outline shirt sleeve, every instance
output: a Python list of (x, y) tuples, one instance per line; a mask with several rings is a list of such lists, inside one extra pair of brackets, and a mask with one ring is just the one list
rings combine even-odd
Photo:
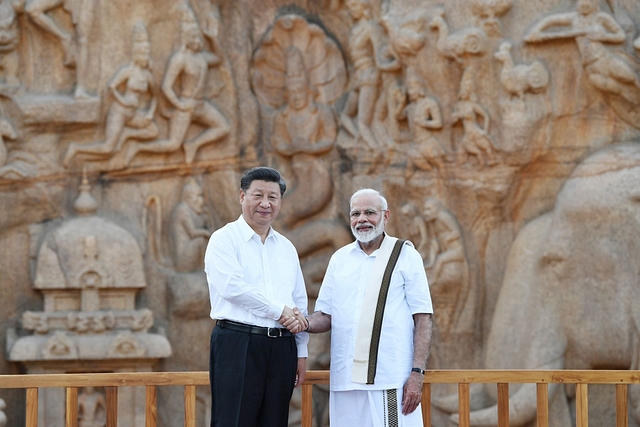
[(334, 261), (335, 253), (331, 259), (328, 266), (319, 291), (318, 297), (315, 304), (315, 310), (320, 311), (326, 314), (331, 315), (332, 297), (334, 282), (334, 275), (335, 265)]
[(220, 233), (214, 233), (209, 241), (205, 255), (205, 271), (209, 287), (214, 290), (220, 297), (229, 302), (239, 306), (257, 316), (277, 320), (279, 319), (284, 309), (285, 304), (271, 301), (252, 284), (246, 282), (237, 252), (238, 248), (233, 243), (231, 236)]
[[(304, 280), (297, 253), (294, 249), (297, 262), (297, 274), (295, 286), (292, 297), (296, 307), (298, 307), (305, 316), (308, 315), (308, 299)], [(306, 332), (300, 332), (295, 337), (297, 348), (297, 353), (299, 358), (308, 357), (308, 350), (309, 334)]]
[(406, 245), (402, 250), (401, 257), (404, 263), (405, 295), (412, 314), (423, 313), (433, 313), (432, 302), (429, 289), (428, 282), (422, 258), (419, 252), (413, 246)]

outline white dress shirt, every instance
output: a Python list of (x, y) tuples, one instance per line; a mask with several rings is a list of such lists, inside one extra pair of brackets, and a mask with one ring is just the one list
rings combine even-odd
[[(263, 245), (259, 235), (249, 226), (241, 215), (237, 221), (229, 223), (212, 234), (205, 253), (205, 270), (209, 288), (211, 307), (210, 315), (212, 319), (224, 319), (264, 327), (283, 327), (278, 322), (285, 306), (297, 307), (307, 315), (307, 294), (297, 252), (292, 242), (271, 228)], [(307, 357), (308, 333), (302, 332), (296, 335), (298, 357)]]
[(330, 387), (331, 391), (386, 389), (402, 388), (410, 374), (413, 361), (413, 339), (414, 323), (412, 315), (418, 313), (432, 313), (433, 309), (422, 257), (413, 246), (404, 245), (392, 275), (383, 318), (378, 355), (376, 375), (373, 386), (351, 382), (355, 342), (362, 310), (375, 310), (377, 307), (362, 307), (367, 285), (378, 250), (367, 256), (356, 241), (336, 251), (332, 256), (315, 305), (315, 310), (331, 315), (331, 342)]

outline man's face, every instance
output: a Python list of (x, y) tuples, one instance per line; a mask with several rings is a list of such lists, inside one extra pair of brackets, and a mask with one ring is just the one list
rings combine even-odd
[(381, 201), (376, 195), (364, 195), (355, 199), (351, 207), (350, 213), (351, 229), (354, 236), (359, 242), (366, 243), (370, 242), (379, 236), (384, 232), (384, 227), (389, 217), (389, 210), (382, 210)]
[(241, 190), (240, 195), (240, 201), (242, 208), (242, 215), (246, 222), (255, 230), (264, 227), (269, 227), (278, 214), (281, 206), (281, 197), (279, 184), (275, 182), (270, 182), (259, 180), (253, 180), (246, 193)]

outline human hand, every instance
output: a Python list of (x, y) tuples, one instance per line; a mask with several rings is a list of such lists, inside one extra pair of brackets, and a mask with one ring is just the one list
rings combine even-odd
[(289, 317), (280, 323), (284, 326), (291, 332), (296, 334), (303, 331), (307, 329), (308, 322), (301, 311), (295, 306), (292, 310), (293, 315)]
[(407, 415), (413, 412), (421, 402), (423, 381), (424, 379), (423, 375), (417, 372), (413, 372), (412, 371), (403, 388), (402, 411), (403, 415)]

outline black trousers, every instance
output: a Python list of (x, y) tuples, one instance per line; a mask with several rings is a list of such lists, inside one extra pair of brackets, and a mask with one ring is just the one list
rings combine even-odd
[(210, 349), (210, 375), (212, 402), (211, 427), (287, 427), (288, 421), (289, 403), (293, 392), (297, 368), (297, 348), (294, 337), (271, 338), (267, 336), (236, 331), (216, 326), (211, 334)]

